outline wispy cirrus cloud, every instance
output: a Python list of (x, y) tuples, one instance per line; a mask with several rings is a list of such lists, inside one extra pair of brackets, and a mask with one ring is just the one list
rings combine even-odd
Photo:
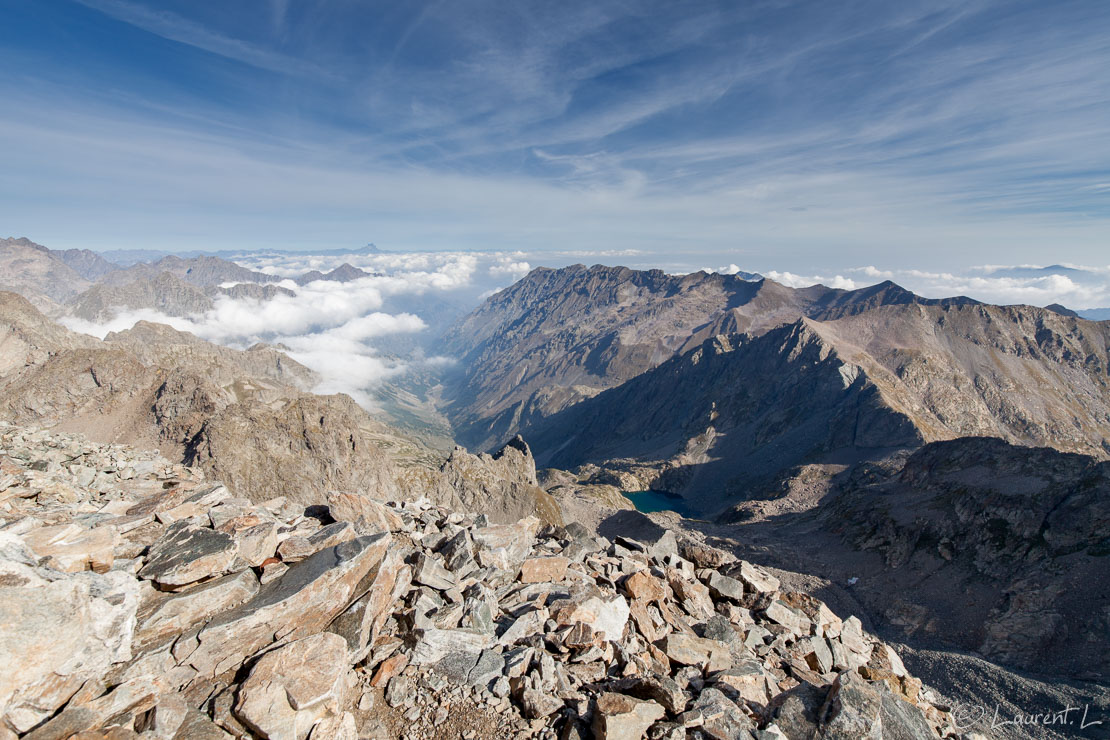
[(1109, 14), (1096, 3), (1014, 4), (1001, 0), (834, 3), (703, 3), (669, 6), (616, 2), (549, 4), (534, 3), (294, 4), (279, 0), (225, 4), (128, 0), (81, 0), (87, 17), (28, 4), (0, 11), (12, 42), (0, 54), (0, 92), (9, 103), (0, 115), (6, 183), (0, 183), (0, 217), (14, 229), (61, 246), (264, 247), (347, 246), (372, 240), (392, 248), (647, 252), (679, 265), (725, 263), (804, 274), (815, 264), (823, 274), (897, 252), (906, 263), (958, 272), (969, 261), (1042, 261), (1047, 249), (1076, 261), (1092, 261), (1105, 247), (1110, 224), (1110, 139), (1104, 135), (1110, 108)]
[[(238, 62), (268, 71), (312, 78), (329, 78), (335, 75), (319, 65), (226, 35), (168, 10), (156, 8), (127, 0), (74, 0), (88, 7), (101, 12), (113, 18), (169, 40), (190, 46)], [(275, 18), (280, 10), (275, 7)]]

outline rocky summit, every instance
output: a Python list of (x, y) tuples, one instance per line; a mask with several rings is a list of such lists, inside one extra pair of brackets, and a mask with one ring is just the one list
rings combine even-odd
[(381, 502), (336, 491), (325, 505), (304, 506), (285, 496), (260, 502), (235, 497), (200, 471), (127, 446), (95, 444), (80, 436), (4, 425), (0, 427), (0, 716), (0, 737), (53, 738), (518, 738), (928, 738), (957, 736), (952, 714), (933, 692), (907, 671), (895, 650), (864, 630), (858, 618), (835, 613), (815, 597), (785, 589), (772, 573), (666, 530), (646, 539), (604, 538), (576, 523), (557, 526), (529, 517), (504, 525), (420, 500)]

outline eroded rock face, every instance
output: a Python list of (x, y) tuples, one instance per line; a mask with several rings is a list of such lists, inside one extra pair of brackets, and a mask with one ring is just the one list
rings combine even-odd
[(149, 615), (140, 620), (136, 632), (135, 641), (147, 645), (176, 637), (212, 617), (235, 607), (252, 598), (259, 590), (258, 578), (252, 570), (248, 569), (239, 573), (211, 581), (179, 594), (172, 595), (157, 603)]
[(538, 485), (535, 460), (527, 443), (518, 435), (493, 454), (482, 453), (474, 455), (457, 446), (441, 469), (443, 477), (436, 499), (462, 510), (485, 512), (493, 523), (506, 524), (534, 515), (546, 524), (563, 524), (561, 511), (555, 500)]
[(663, 707), (652, 701), (638, 700), (629, 696), (608, 691), (597, 698), (594, 710), (593, 730), (596, 737), (602, 740), (638, 740), (644, 736), (651, 725), (666, 714)]
[(114, 553), (120, 539), (119, 531), (110, 525), (87, 529), (71, 524), (39, 528), (24, 539), (25, 544), (31, 548), (37, 556), (48, 559), (49, 566), (64, 572), (77, 572), (88, 570), (103, 573), (109, 570), (114, 560)]
[(260, 501), (289, 491), (302, 504), (323, 503), (329, 490), (352, 490), (373, 491), (383, 499), (398, 498), (403, 491), (402, 478), (395, 461), (375, 444), (376, 436), (389, 433), (385, 426), (374, 422), (347, 395), (313, 396), (301, 393), (275, 410), (260, 404), (234, 404), (226, 406), (209, 417), (192, 441), (189, 462), (204, 468), (210, 476), (224, 480), (230, 488)]

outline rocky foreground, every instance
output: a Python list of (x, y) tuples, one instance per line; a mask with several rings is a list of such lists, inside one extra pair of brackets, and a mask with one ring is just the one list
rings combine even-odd
[(419, 501), (381, 503), (357, 494), (332, 493), (326, 505), (304, 507), (285, 497), (254, 504), (191, 469), (128, 447), (91, 444), (83, 438), (0, 425), (0, 666), (0, 738), (353, 738), (769, 738), (957, 737), (951, 715), (904, 667), (893, 649), (863, 631), (857, 618), (842, 619), (811, 596), (783, 591), (772, 575), (717, 549), (678, 540), (671, 531), (650, 542), (601, 538), (581, 525), (545, 526), (533, 517), (502, 525)]

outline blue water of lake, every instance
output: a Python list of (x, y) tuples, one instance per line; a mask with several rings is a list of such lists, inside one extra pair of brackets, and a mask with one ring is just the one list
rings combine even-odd
[(684, 499), (680, 496), (658, 491), (648, 490), (635, 492), (622, 492), (624, 496), (630, 500), (638, 511), (645, 513), (665, 511), (673, 511), (685, 517), (693, 517), (694, 513), (686, 504)]

